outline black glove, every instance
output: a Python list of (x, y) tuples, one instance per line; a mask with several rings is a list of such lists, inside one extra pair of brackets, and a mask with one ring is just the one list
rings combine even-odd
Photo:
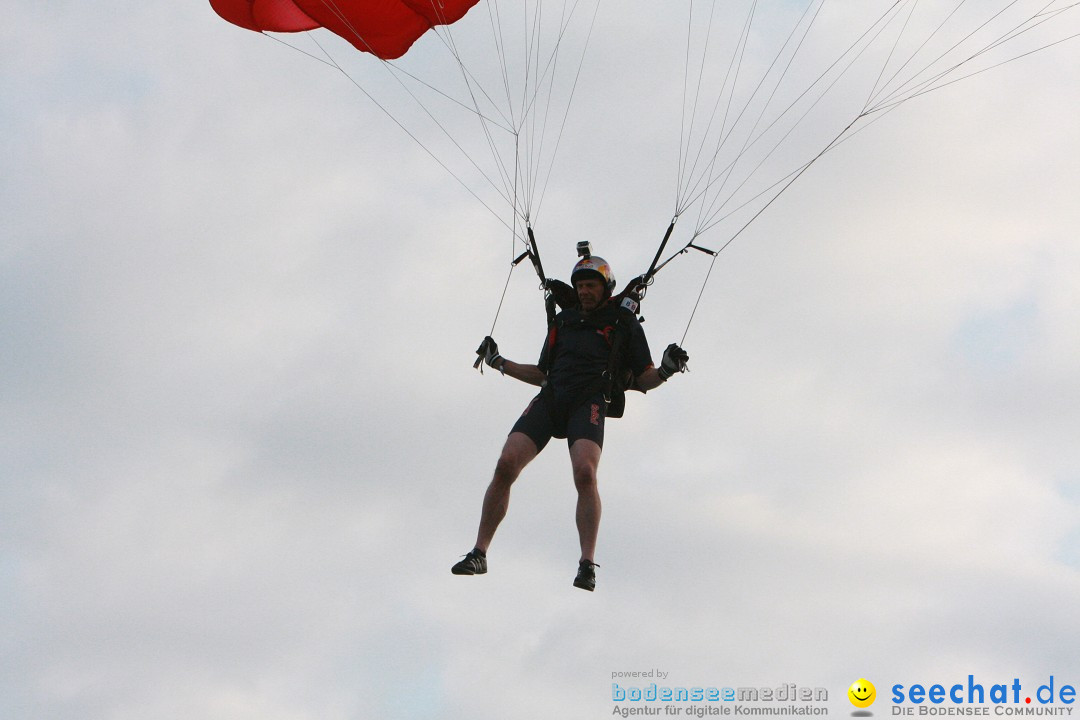
[(503, 357), (499, 354), (497, 343), (491, 336), (486, 336), (476, 351), (478, 357), (474, 364), (474, 368), (479, 368), (481, 363), (485, 363), (489, 366), (497, 369), (502, 370), (502, 365), (505, 361)]
[(664, 352), (658, 374), (661, 380), (665, 381), (674, 374), (688, 371), (687, 362), (689, 358), (688, 354), (680, 347), (677, 344), (673, 343), (668, 346)]

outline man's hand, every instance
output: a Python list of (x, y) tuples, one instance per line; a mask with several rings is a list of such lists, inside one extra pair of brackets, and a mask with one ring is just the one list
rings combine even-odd
[(496, 341), (490, 336), (486, 336), (476, 352), (478, 356), (473, 368), (478, 368), (482, 362), (489, 366), (502, 371), (505, 360), (499, 353)]
[(680, 347), (677, 344), (673, 343), (668, 346), (664, 352), (658, 374), (661, 380), (665, 381), (674, 374), (688, 371), (687, 362), (689, 358), (688, 354)]

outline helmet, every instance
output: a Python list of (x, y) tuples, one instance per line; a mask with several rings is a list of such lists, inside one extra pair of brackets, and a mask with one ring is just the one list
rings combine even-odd
[(579, 278), (591, 276), (597, 276), (604, 282), (607, 294), (611, 295), (616, 285), (616, 279), (608, 263), (602, 258), (598, 256), (591, 256), (579, 260), (574, 267), (571, 274), (571, 284), (575, 283)]

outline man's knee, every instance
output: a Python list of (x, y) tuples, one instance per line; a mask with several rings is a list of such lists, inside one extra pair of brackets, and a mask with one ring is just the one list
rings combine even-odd
[(576, 441), (571, 447), (571, 456), (572, 472), (575, 485), (579, 490), (594, 488), (597, 483), (597, 469), (601, 452), (599, 445), (591, 441), (582, 439)]
[(522, 470), (533, 458), (537, 453), (535, 442), (523, 434), (513, 433), (507, 439), (496, 465), (494, 481), (508, 485), (514, 482)]
[(595, 466), (587, 464), (582, 464), (573, 466), (573, 477), (576, 488), (583, 489), (594, 487), (597, 483), (597, 472)]
[(581, 460), (573, 463), (572, 468), (573, 479), (576, 487), (580, 490), (592, 488), (596, 486), (597, 482), (597, 464), (588, 460)]
[(519, 460), (513, 456), (509, 456), (504, 453), (498, 460), (496, 464), (493, 481), (497, 483), (508, 485), (512, 484), (519, 475), (523, 467)]

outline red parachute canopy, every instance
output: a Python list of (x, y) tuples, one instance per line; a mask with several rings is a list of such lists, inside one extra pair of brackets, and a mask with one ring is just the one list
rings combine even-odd
[(211, 7), (224, 19), (243, 28), (259, 32), (300, 32), (322, 27), (346, 39), (359, 50), (371, 53), (383, 59), (394, 59), (404, 54), (418, 38), (434, 26), (456, 22), (480, 0), (210, 0)]

